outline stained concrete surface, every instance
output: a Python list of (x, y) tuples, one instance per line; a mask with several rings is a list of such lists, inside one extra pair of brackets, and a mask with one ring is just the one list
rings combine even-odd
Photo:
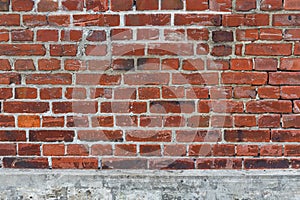
[(208, 171), (202, 170), (180, 171), (117, 171), (113, 170), (103, 171), (49, 170), (0, 170), (0, 199), (35, 199), (68, 200), (82, 199), (87, 200), (101, 199), (106, 200), (142, 200), (146, 199), (153, 200), (191, 200), (195, 199), (222, 200), (279, 199), (300, 200), (300, 172), (291, 170), (270, 170), (266, 171), (258, 170), (247, 171), (227, 170), (220, 170)]

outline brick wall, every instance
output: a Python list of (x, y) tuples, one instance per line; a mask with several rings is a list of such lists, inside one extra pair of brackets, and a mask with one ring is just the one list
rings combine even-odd
[(300, 164), (300, 99), (300, 0), (102, 0), (0, 0), (0, 109), (0, 154), (3, 168), (35, 168), (124, 169), (225, 169), (299, 168)]

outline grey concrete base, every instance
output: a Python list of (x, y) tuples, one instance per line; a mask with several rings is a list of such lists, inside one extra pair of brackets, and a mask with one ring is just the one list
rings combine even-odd
[(0, 170), (0, 199), (55, 199), (59, 200), (68, 199), (101, 199), (105, 200), (118, 199), (142, 200), (147, 199), (152, 200), (161, 199), (168, 200), (195, 199), (224, 200), (228, 199), (233, 200), (238, 199), (240, 200), (253, 199), (257, 200), (262, 199), (300, 199), (300, 172), (296, 171), (271, 170), (267, 171), (234, 171), (236, 170), (224, 171), (219, 170), (211, 171), (105, 171), (70, 171), (28, 170), (24, 171), (12, 170)]

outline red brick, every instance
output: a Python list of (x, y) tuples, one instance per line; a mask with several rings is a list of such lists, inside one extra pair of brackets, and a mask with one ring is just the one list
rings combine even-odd
[(18, 59), (17, 61), (16, 59), (14, 66), (15, 66), (15, 70), (20, 71), (30, 71), (35, 70), (35, 66), (34, 65), (33, 60), (27, 59)]
[(265, 112), (272, 113), (287, 113), (292, 112), (292, 102), (290, 101), (281, 100), (277, 101), (269, 100), (264, 100), (260, 101), (251, 101), (246, 103), (246, 108), (247, 112), (252, 113), (267, 113)]
[(94, 156), (101, 156), (112, 155), (112, 146), (108, 144), (94, 144), (96, 145), (92, 145), (91, 150), (91, 154)]
[(223, 15), (223, 18), (222, 22), (223, 26), (235, 27), (242, 26), (265, 26), (269, 25), (269, 15), (267, 14), (245, 14), (247, 15), (241, 14), (232, 14), (228, 15)]
[(85, 50), (85, 54), (88, 56), (105, 56), (107, 53), (107, 46), (105, 45), (87, 45)]
[(192, 28), (194, 29), (189, 28), (191, 29), (187, 29), (187, 36), (188, 40), (208, 40), (209, 38), (209, 34), (208, 29), (200, 29)]
[(281, 145), (277, 145), (271, 144), (273, 145), (264, 145), (260, 147), (260, 155), (263, 156), (282, 156), (282, 153), (283, 149)]
[(74, 131), (51, 130), (31, 130), (29, 133), (29, 141), (32, 141), (37, 142), (35, 141), (44, 142), (54, 142), (58, 141), (63, 142), (61, 141), (68, 142), (72, 142), (74, 137)]
[(287, 55), (291, 55), (292, 53), (292, 45), (290, 44), (267, 44), (263, 43), (257, 44), (252, 43), (254, 44), (247, 44), (245, 48), (245, 54), (248, 55), (268, 56), (274, 56)]
[(218, 130), (180, 130), (176, 131), (176, 141), (179, 142), (217, 142), (221, 141), (221, 132)]
[(68, 85), (72, 83), (72, 76), (71, 74), (63, 73), (57, 73), (55, 74), (29, 74), (26, 78), (26, 83), (28, 84), (47, 85), (49, 84), (54, 85)]
[(218, 145), (213, 145), (213, 155), (216, 156), (234, 156), (235, 154), (235, 145), (227, 144), (216, 144)]
[(194, 164), (194, 160), (190, 159), (186, 159), (182, 158), (180, 159), (176, 158), (172, 159), (163, 159), (159, 158), (161, 159), (153, 159), (149, 160), (149, 168), (153, 170), (155, 169), (158, 170), (184, 170), (193, 169), (195, 168)]
[(207, 10), (208, 8), (208, 0), (187, 0), (186, 3), (186, 10), (193, 11), (200, 11)]
[(158, 40), (159, 38), (159, 30), (157, 29), (138, 29), (137, 32), (137, 39), (140, 40)]
[(18, 146), (18, 155), (23, 156), (39, 156), (41, 155), (40, 146), (41, 146), (40, 144), (24, 143), (19, 143)]
[(67, 70), (74, 71), (78, 71), (84, 69), (86, 67), (84, 61), (78, 60), (68, 59), (64, 61), (64, 69)]
[(69, 112), (80, 113), (85, 114), (96, 113), (98, 109), (98, 103), (93, 101), (76, 101), (70, 102), (70, 101), (68, 102), (53, 102), (52, 105), (52, 111), (55, 113), (71, 113)]
[(49, 111), (49, 103), (43, 102), (5, 102), (3, 105), (4, 112), (11, 113), (43, 113)]
[(57, 1), (49, 0), (40, 0), (37, 5), (38, 5), (38, 12), (46, 12), (57, 11), (58, 9), (58, 3)]
[(3, 159), (3, 167), (6, 168), (27, 168), (36, 169), (38, 168), (45, 169), (49, 168), (48, 159), (46, 158), (34, 157), (36, 158), (28, 157), (24, 157), (20, 158), (16, 157), (6, 157), (4, 158)]
[(256, 145), (237, 145), (236, 150), (237, 153), (235, 154), (238, 156), (258, 156), (259, 150), (258, 146)]
[(0, 30), (0, 40), (1, 42), (5, 42), (9, 41), (9, 31), (4, 29)]
[(255, 87), (247, 86), (237, 86), (239, 87), (235, 87), (233, 93), (234, 98), (238, 99), (243, 98), (249, 98), (253, 99), (256, 98), (256, 89)]
[(220, 115), (215, 115), (211, 117), (211, 127), (226, 128), (224, 127), (229, 128), (233, 127), (233, 120), (232, 116)]
[(65, 145), (63, 144), (44, 144), (43, 147), (43, 155), (46, 156), (64, 156), (65, 154)]
[(237, 0), (236, 3), (236, 10), (239, 11), (249, 11), (253, 9), (256, 9), (256, 0)]
[(145, 113), (147, 110), (147, 106), (146, 102), (102, 102), (100, 107), (101, 111), (101, 113), (139, 113)]
[(40, 117), (35, 115), (21, 115), (19, 116), (18, 117), (18, 127), (25, 127), (29, 128), (36, 127), (40, 127)]
[(18, 14), (1, 14), (0, 17), (0, 25), (3, 26), (20, 26), (20, 15)]
[(12, 89), (10, 88), (0, 88), (0, 99), (6, 99), (4, 100), (12, 98), (13, 94), (12, 93)]
[(201, 116), (203, 115), (199, 116), (197, 115), (195, 116), (189, 117), (187, 122), (187, 126), (190, 127), (209, 127), (209, 122), (210, 118), (207, 116)]
[(6, 143), (1, 143), (0, 146), (0, 155), (3, 156), (16, 156), (17, 153), (16, 148), (16, 144)]
[(233, 40), (233, 32), (231, 31), (213, 31), (212, 34), (212, 38), (214, 42), (232, 42)]
[(84, 6), (84, 0), (68, 0), (66, 1), (62, 1), (62, 6), (63, 10), (75, 11), (77, 10), (82, 11)]
[(128, 28), (124, 29), (112, 29), (110, 33), (111, 39), (114, 40), (131, 40), (133, 37), (133, 31), (131, 29), (127, 29)]
[(161, 156), (161, 146), (159, 145), (140, 145), (140, 155), (143, 156)]
[(288, 156), (286, 157), (293, 156), (300, 156), (300, 150), (299, 145), (285, 145), (284, 152), (284, 156)]
[(164, 156), (186, 156), (187, 152), (186, 147), (185, 145), (178, 144), (175, 144), (171, 145), (164, 145)]
[(230, 0), (209, 0), (209, 9), (213, 11), (231, 11), (232, 5), (232, 1)]
[(278, 60), (275, 58), (255, 58), (254, 60), (255, 66), (255, 70), (260, 71), (276, 71), (277, 69), (278, 64)]
[(199, 158), (196, 163), (197, 169), (241, 169), (242, 167), (242, 159), (238, 158)]
[(229, 142), (270, 142), (270, 131), (266, 130), (225, 130), (224, 137), (225, 140)]
[(161, 3), (161, 9), (164, 10), (179, 10), (183, 9), (183, 0), (162, 0)]
[(189, 25), (208, 26), (220, 26), (221, 24), (221, 15), (216, 15), (210, 14), (212, 15), (206, 14), (175, 14), (175, 25)]
[(32, 10), (34, 5), (34, 1), (32, 0), (12, 0), (12, 10), (15, 11), (30, 11)]
[(113, 141), (117, 142), (118, 141), (123, 141), (123, 136), (122, 131), (118, 130), (113, 130), (115, 131), (109, 130), (80, 130), (82, 131), (78, 131), (78, 139), (82, 141), (91, 141), (89, 142), (96, 141)]
[[(76, 84), (81, 85), (119, 85), (121, 80), (120, 81), (121, 77), (120, 75), (101, 74), (100, 74), (87, 74), (81, 73), (76, 75)], [(126, 73), (125, 75), (127, 75)], [(132, 79), (131, 81), (133, 81)]]
[(108, 0), (86, 0), (86, 4), (87, 10), (92, 10), (97, 12), (98, 11), (107, 11), (108, 9)]
[(102, 169), (140, 169), (147, 169), (147, 161), (146, 159), (136, 158), (103, 158), (102, 161)]
[(267, 87), (261, 87), (257, 89), (259, 90), (257, 90), (259, 98), (264, 99), (279, 99), (280, 97), (280, 88), (278, 87), (274, 87), (271, 86)]
[(282, 99), (299, 99), (300, 97), (300, 86), (284, 86), (282, 87), (281, 88), (281, 95)]
[(11, 31), (12, 41), (33, 41), (33, 33), (34, 35), (33, 31), (29, 30), (13, 30)]
[(50, 55), (53, 56), (76, 56), (77, 52), (77, 45), (67, 44), (60, 45), (56, 44), (54, 45), (50, 45)]
[(236, 37), (238, 41), (253, 41), (258, 40), (259, 36), (258, 29), (237, 29), (236, 32)]
[(252, 59), (231, 59), (231, 69), (234, 70), (252, 70), (253, 66), (253, 62)]
[(127, 11), (132, 10), (133, 6), (133, 0), (125, 0), (121, 1), (117, 0), (111, 0), (111, 10), (114, 11)]
[(134, 131), (126, 131), (126, 141), (145, 142), (170, 142), (171, 140), (171, 131), (154, 131), (148, 130), (150, 131), (140, 130), (136, 130)]
[(239, 116), (234, 116), (234, 125), (237, 127), (252, 127), (256, 126), (256, 117), (252, 115), (237, 115)]
[(2, 0), (0, 3), (0, 11), (9, 11), (9, 5), (10, 1), (8, 0)]
[(58, 158), (54, 157), (53, 159), (52, 157), (52, 168), (55, 169), (98, 169), (98, 162), (97, 158), (90, 158), (72, 157), (68, 157)]
[(218, 60), (208, 59), (207, 62), (207, 69), (210, 70), (225, 70), (229, 69), (229, 66), (230, 64), (228, 60)]
[(51, 58), (53, 59), (39, 59), (38, 62), (38, 69), (42, 71), (50, 71), (59, 70), (61, 67), (61, 61), (57, 59)]
[(283, 36), (284, 40), (291, 41), (299, 41), (300, 39), (300, 29), (286, 29), (283, 34)]
[(273, 26), (298, 26), (300, 25), (300, 21), (298, 20), (300, 16), (299, 14), (274, 14), (273, 17)]
[(280, 127), (280, 115), (261, 115), (258, 119), (258, 127), (263, 128), (269, 128), (276, 127)]
[(144, 115), (140, 117), (140, 126), (143, 127), (162, 127), (162, 125), (163, 117), (161, 116), (149, 116)]
[(115, 147), (115, 151), (114, 155), (117, 156), (136, 156), (137, 154), (137, 146), (134, 144), (116, 144)]
[(284, 115), (282, 116), (282, 120), (283, 124), (282, 127), (287, 128), (300, 128), (300, 116), (298, 115)]
[(70, 41), (79, 42), (82, 38), (82, 34), (83, 34), (82, 30), (62, 30), (61, 33), (61, 40), (64, 41)]
[(125, 15), (125, 25), (128, 26), (148, 26), (146, 25), (159, 26), (170, 25), (171, 21), (171, 16), (168, 14), (127, 14), (129, 15)]
[(300, 85), (300, 73), (298, 72), (272, 72), (274, 73), (269, 73), (269, 84), (272, 85)]
[(15, 120), (14, 116), (8, 115), (0, 115), (0, 127), (14, 127), (15, 125)]
[(46, 42), (55, 41), (53, 42), (58, 41), (58, 31), (56, 30), (38, 30), (37, 33), (37, 41)]
[(4, 131), (0, 131), (0, 141), (26, 141), (26, 132), (24, 131), (8, 130), (2, 130)]
[(48, 23), (47, 19), (45, 15), (31, 15), (27, 14), (29, 15), (23, 15), (23, 24), (26, 26), (32, 27), (41, 26), (46, 26)]
[(260, 39), (263, 40), (273, 40), (277, 41), (282, 40), (283, 37), (282, 30), (278, 29), (271, 28), (267, 28), (265, 29), (260, 29)]
[(158, 0), (137, 0), (136, 3), (136, 9), (139, 10), (158, 10), (159, 6)]
[(37, 89), (35, 88), (24, 87), (20, 88), (15, 88), (15, 98), (18, 99), (36, 99), (37, 97)]
[(98, 116), (100, 117), (96, 117), (92, 118), (92, 127), (113, 127), (114, 125), (114, 120), (113, 116)]
[(46, 50), (44, 46), (40, 44), (0, 44), (0, 55), (11, 56), (43, 56), (46, 54)]
[(222, 73), (222, 82), (225, 84), (240, 84), (257, 85), (263, 85), (267, 83), (267, 79), (268, 77), (267, 73), (261, 72), (226, 72)]
[(184, 96), (184, 88), (182, 87), (173, 87), (163, 86), (162, 89), (162, 98), (167, 99), (172, 99), (183, 98)]
[(89, 121), (87, 116), (68, 116), (66, 122), (67, 122), (66, 126), (69, 127), (89, 127)]
[(72, 156), (88, 156), (89, 154), (89, 149), (88, 145), (78, 144), (70, 144), (68, 145), (67, 146), (67, 155)]
[(218, 56), (216, 57), (226, 56), (230, 56), (232, 53), (232, 47), (227, 45), (221, 45), (219, 46), (214, 46), (211, 53), (212, 56)]
[(76, 26), (118, 26), (120, 23), (120, 19), (119, 15), (103, 14), (74, 14), (73, 17), (73, 24)]
[(300, 6), (298, 1), (296, 0), (285, 0), (284, 3), (284, 9), (287, 10), (300, 10)]
[(192, 145), (189, 145), (188, 155), (191, 156), (211, 156), (212, 154), (212, 146), (208, 144), (196, 144)]
[(271, 138), (273, 142), (300, 142), (300, 130), (292, 129), (288, 130), (272, 130), (271, 134)]
[(41, 99), (61, 99), (62, 97), (62, 89), (60, 88), (41, 88), (40, 91), (40, 95)]
[(244, 165), (245, 169), (276, 169), (285, 168), (289, 168), (289, 163), (288, 159), (268, 159), (270, 158), (262, 159), (263, 158), (255, 159), (250, 159), (250, 158), (244, 160)]
[(47, 116), (43, 116), (42, 119), (42, 127), (63, 127), (64, 125), (64, 117), (55, 117)]
[(264, 11), (282, 10), (280, 9), (282, 9), (282, 5), (283, 1), (281, 0), (262, 0), (261, 3), (260, 9)]
[(280, 67), (281, 70), (299, 71), (300, 71), (300, 59), (298, 58), (281, 58)]
[(232, 96), (232, 88), (230, 87), (213, 87), (209, 89), (210, 93), (210, 98), (213, 99), (230, 99)]
[(49, 15), (48, 18), (48, 22), (50, 26), (69, 26), (70, 24), (70, 15)]

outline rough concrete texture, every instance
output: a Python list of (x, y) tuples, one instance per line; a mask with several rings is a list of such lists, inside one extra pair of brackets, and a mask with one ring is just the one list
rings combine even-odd
[(275, 170), (267, 171), (224, 171), (220, 170), (212, 171), (128, 171), (43, 171), (32, 170), (20, 171), (2, 170), (0, 177), (0, 199), (57, 199), (61, 200), (68, 199), (72, 200), (79, 199), (86, 199), (90, 200), (94, 199), (115, 200), (129, 199), (135, 200), (140, 199), (161, 200), (159, 199), (168, 200), (201, 199), (216, 200), (277, 199), (287, 199), (292, 200), (300, 199), (300, 173), (295, 171), (279, 171)]

